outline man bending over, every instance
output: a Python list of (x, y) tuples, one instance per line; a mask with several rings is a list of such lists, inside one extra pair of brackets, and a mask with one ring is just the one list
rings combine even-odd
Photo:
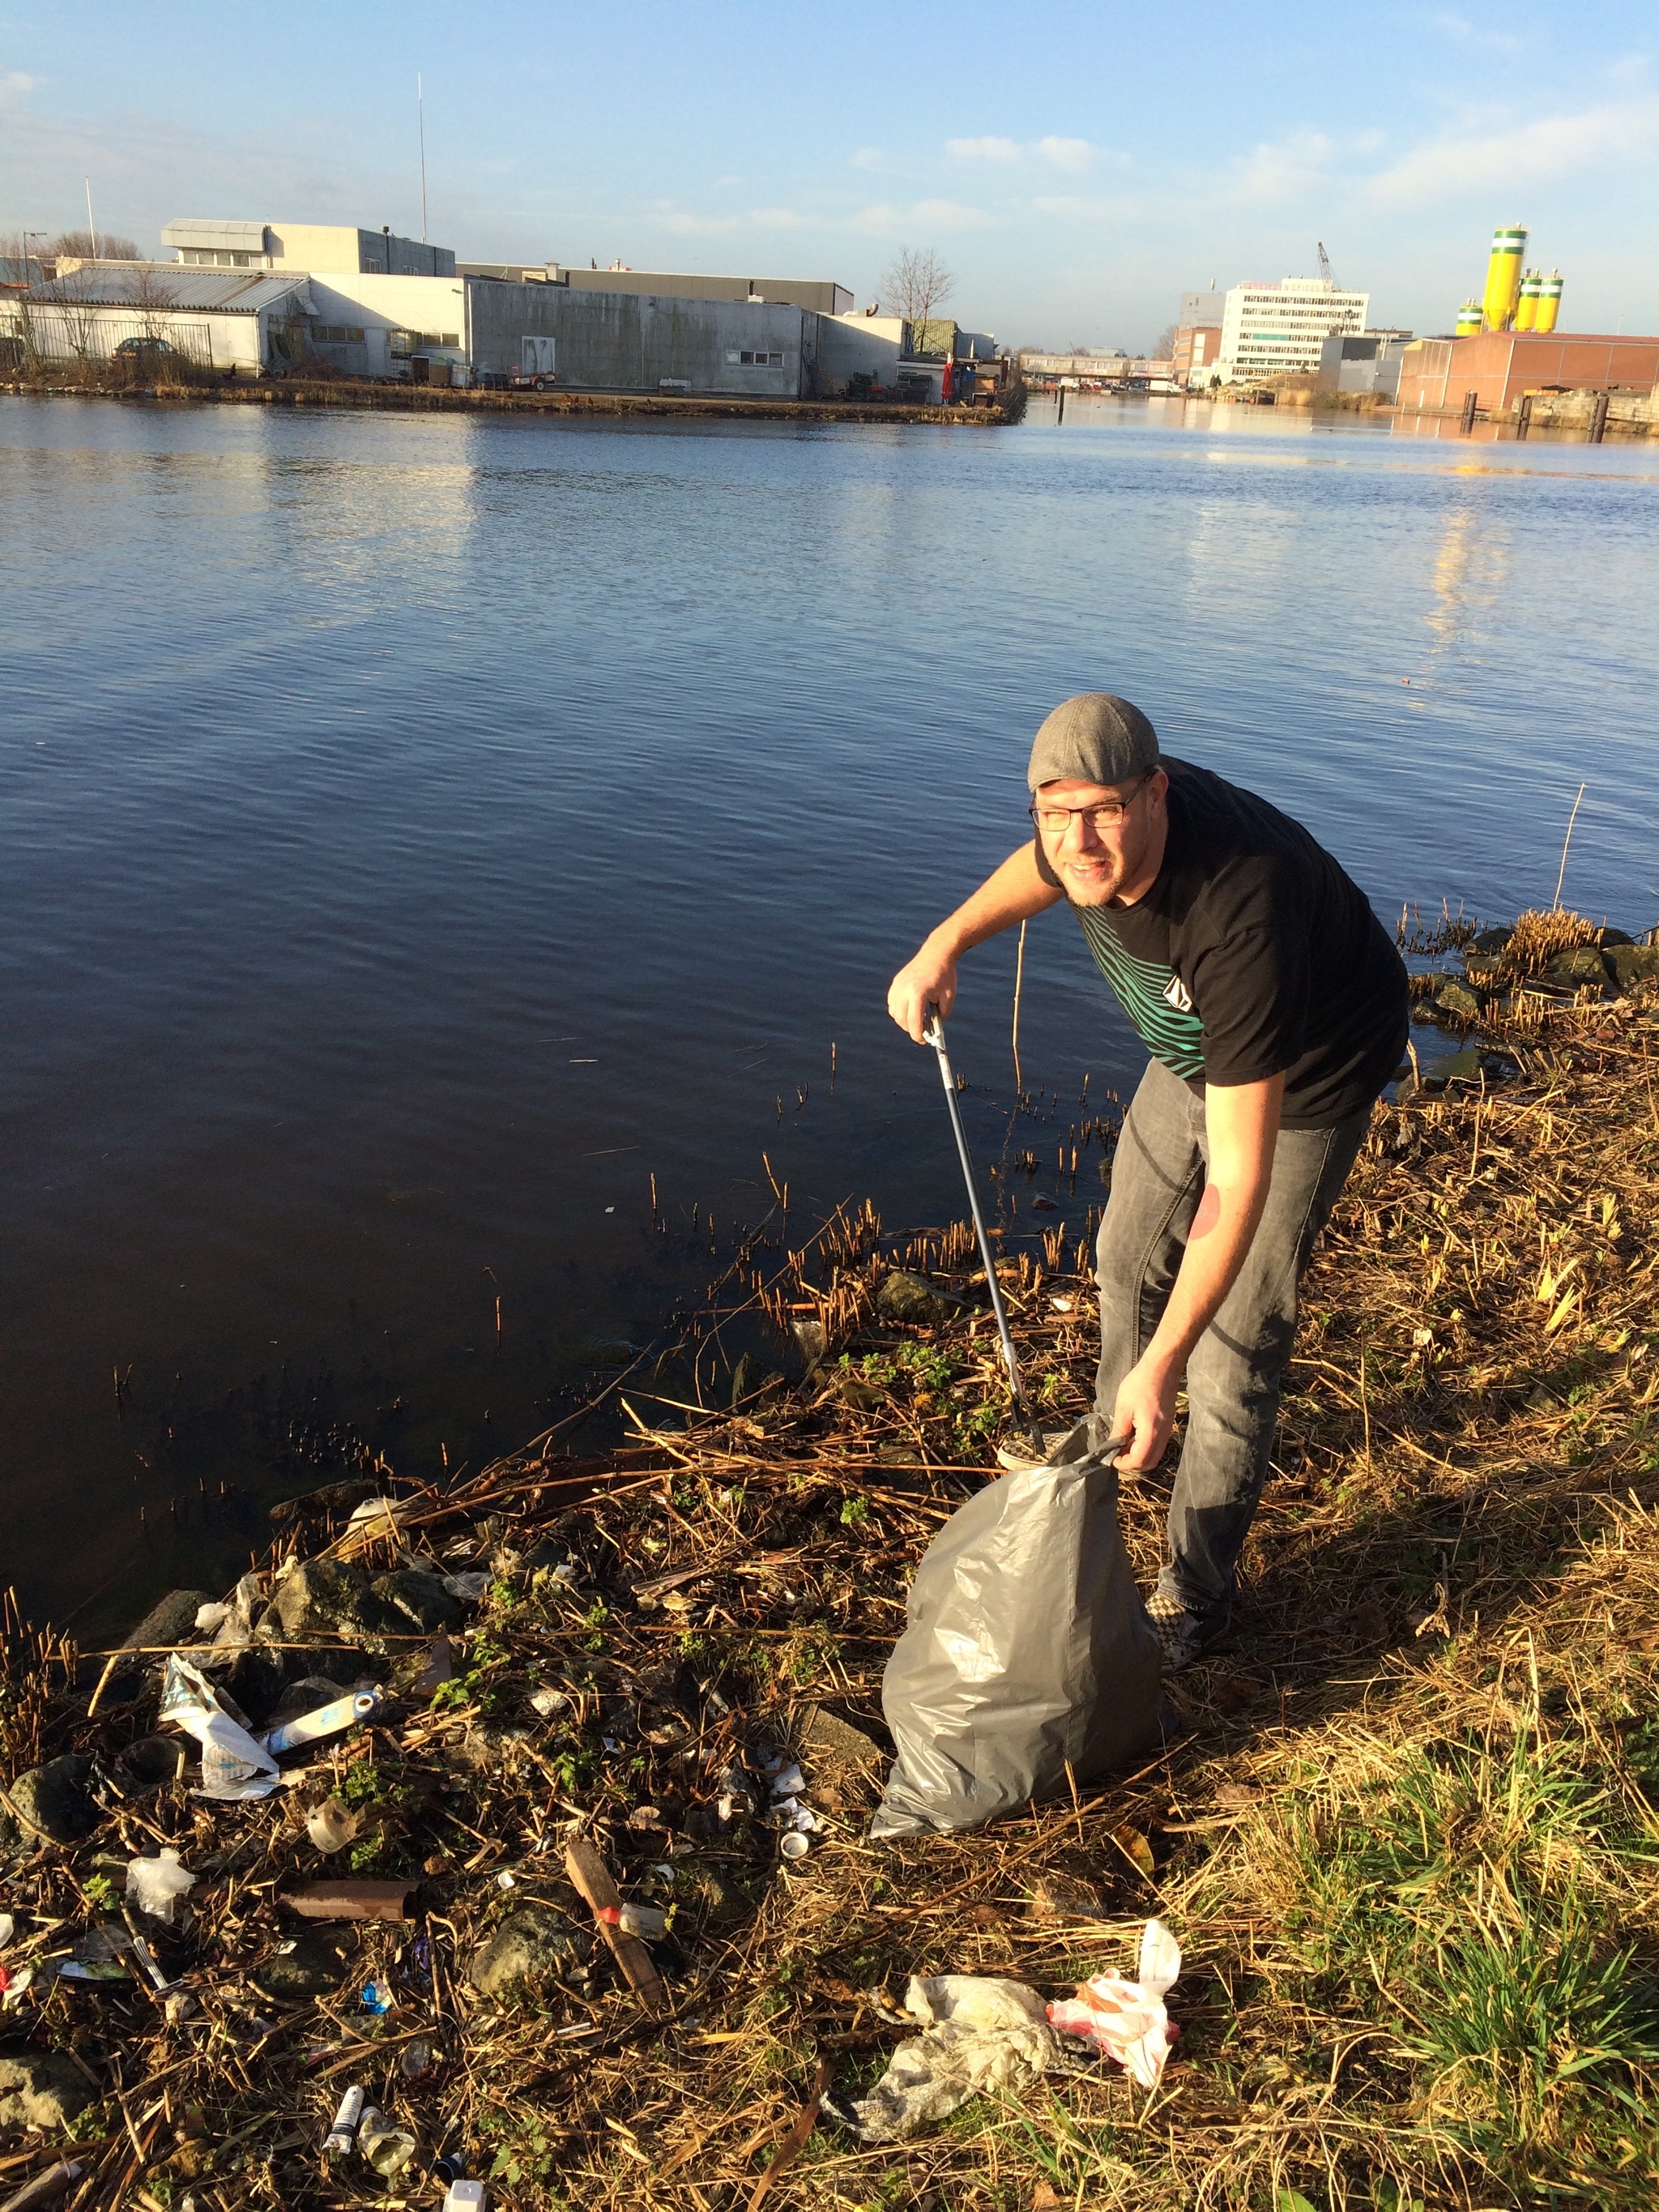
[(1189, 1414), (1167, 1524), (1170, 1557), (1148, 1606), (1171, 1671), (1191, 1662), (1228, 1627), (1240, 1554), (1269, 1468), (1283, 1373), (1293, 1341), (1300, 1279), (1406, 1043), (1408, 992), (1403, 963), (1358, 886), (1302, 827), (1262, 799), (1201, 768), (1160, 755), (1155, 730), (1136, 707), (1109, 693), (1085, 693), (1057, 707), (1036, 733), (1028, 773), (1035, 833), (926, 942), (891, 983), (889, 1013), (919, 1043), (931, 1004), (949, 1015), (963, 952), (1065, 899), (1072, 906), (1098, 966), (1152, 1055), (1122, 1128), (1097, 1254), (1103, 1335), (1096, 1400), (1130, 1474), (1151, 1470), (1164, 1453), (1183, 1376)]

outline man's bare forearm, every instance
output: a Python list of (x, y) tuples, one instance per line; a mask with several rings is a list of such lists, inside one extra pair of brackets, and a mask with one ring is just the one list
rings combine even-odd
[(1020, 847), (957, 909), (930, 934), (927, 943), (947, 950), (952, 958), (1059, 902), (1065, 894), (1057, 887), (1046, 882), (1037, 871), (1033, 848), (1029, 842)]
[(918, 1042), (922, 1040), (928, 1006), (936, 1005), (947, 1016), (954, 1004), (957, 963), (963, 953), (1060, 901), (1064, 894), (1038, 874), (1032, 847), (1025, 844), (1009, 857), (957, 909), (929, 934), (919, 951), (895, 977), (887, 999), (890, 1017)]

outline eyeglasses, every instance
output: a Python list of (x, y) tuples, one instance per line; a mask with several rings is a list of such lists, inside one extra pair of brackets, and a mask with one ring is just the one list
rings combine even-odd
[(1037, 828), (1046, 835), (1062, 836), (1074, 819), (1084, 818), (1097, 833), (1119, 826), (1148, 779), (1143, 778), (1127, 798), (1101, 802), (1085, 807), (1072, 808), (1033, 801), (1027, 810)]

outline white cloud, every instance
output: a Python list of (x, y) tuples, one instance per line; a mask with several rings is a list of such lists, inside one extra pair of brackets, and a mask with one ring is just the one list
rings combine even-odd
[(945, 150), (953, 159), (981, 162), (1012, 169), (1034, 162), (1077, 174), (1091, 167), (1098, 156), (1098, 150), (1086, 140), (1049, 134), (1025, 146), (1011, 137), (994, 136), (947, 139)]
[(1074, 173), (1086, 170), (1093, 162), (1096, 149), (1086, 140), (1052, 136), (1038, 140), (1036, 149), (1040, 157), (1054, 167)]
[(871, 204), (848, 219), (845, 227), (868, 235), (895, 238), (925, 228), (931, 231), (957, 231), (984, 228), (990, 220), (982, 210), (948, 200), (931, 198), (902, 208), (886, 203)]
[(44, 78), (20, 71), (0, 72), (0, 106), (25, 99), (46, 82)]
[(851, 157), (851, 167), (862, 171), (879, 171), (886, 166), (885, 157), (881, 149), (872, 146), (865, 146), (856, 150)]
[(988, 161), (996, 164), (1011, 165), (1021, 161), (1022, 149), (1015, 140), (1000, 137), (981, 137), (970, 138), (953, 138), (946, 142), (946, 150), (954, 159)]
[(1480, 28), (1462, 15), (1449, 12), (1431, 14), (1426, 19), (1430, 27), (1455, 43), (1515, 57), (1526, 51), (1527, 42), (1510, 33), (1489, 31)]
[(1573, 115), (1539, 116), (1509, 128), (1474, 135), (1466, 130), (1442, 136), (1410, 149), (1384, 170), (1365, 180), (1360, 195), (1368, 204), (1389, 210), (1432, 205), (1470, 194), (1518, 191), (1583, 172), (1594, 172), (1616, 161), (1651, 165), (1659, 151), (1659, 95), (1644, 91)]

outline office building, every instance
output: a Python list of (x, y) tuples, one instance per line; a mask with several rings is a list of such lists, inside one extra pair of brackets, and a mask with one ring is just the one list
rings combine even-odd
[(1227, 292), (1216, 368), (1223, 384), (1318, 371), (1325, 339), (1333, 333), (1356, 335), (1364, 331), (1370, 295), (1339, 289), (1330, 280), (1289, 277), (1278, 283), (1247, 283)]

